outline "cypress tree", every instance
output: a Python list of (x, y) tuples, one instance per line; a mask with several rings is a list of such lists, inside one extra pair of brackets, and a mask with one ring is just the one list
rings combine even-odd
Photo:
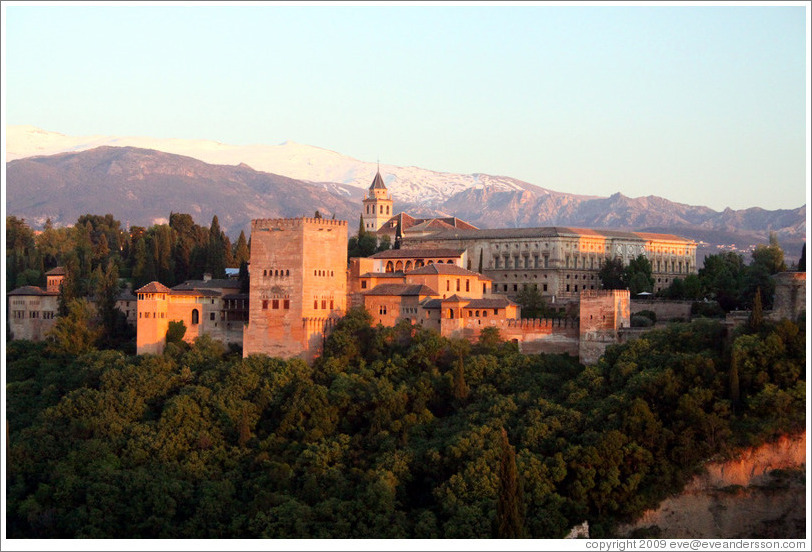
[(358, 236), (359, 240), (365, 233), (365, 227), (364, 222), (363, 215), (361, 215), (359, 225)]
[(759, 330), (763, 322), (763, 312), (760, 287), (757, 289), (754, 297), (752, 310), (749, 318), (748, 325), (749, 329), (754, 332)]
[(226, 265), (225, 242), (224, 238), (220, 229), (218, 218), (214, 214), (209, 233), (209, 238), (206, 253), (206, 271), (211, 273), (212, 278), (224, 278)]
[(237, 242), (235, 251), (234, 256), (234, 260), (240, 267), (243, 262), (248, 262), (250, 259), (250, 252), (247, 241), (245, 237), (244, 231), (241, 231)]
[(499, 469), (499, 490), (497, 506), (496, 531), (496, 538), (524, 538), (523, 500), (515, 460), (515, 448), (509, 443), (506, 430), (501, 428), (500, 443), (501, 455)]

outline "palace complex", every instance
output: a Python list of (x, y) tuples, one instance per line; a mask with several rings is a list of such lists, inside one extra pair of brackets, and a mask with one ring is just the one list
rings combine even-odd
[[(542, 352), (575, 354), (585, 363), (595, 363), (608, 344), (622, 341), (630, 325), (630, 298), (627, 290), (602, 290), (598, 275), (606, 260), (621, 259), (624, 265), (642, 254), (651, 262), (656, 291), (668, 287), (674, 279), (696, 273), (696, 243), (674, 235), (561, 227), (482, 229), (454, 217), (419, 219), (394, 211), (391, 197), (378, 171), (362, 203), (363, 230), (378, 236), (390, 235), (396, 247), (364, 258), (347, 258), (348, 222), (321, 218), (257, 219), (251, 223), (250, 290), (241, 294), (237, 279), (189, 281), (171, 289), (155, 281), (135, 291), (138, 308), (130, 307), (131, 295), (122, 296), (119, 306), (137, 326), (137, 354), (162, 353), (170, 321), (182, 321), (186, 328), (185, 341), (206, 334), (223, 342), (241, 346), (244, 355), (261, 354), (286, 358), (297, 356), (311, 360), (321, 353), (325, 336), (350, 307), (365, 307), (376, 324), (391, 326), (403, 321), (435, 330), (444, 336), (476, 340), (483, 328), (498, 327), (503, 338), (518, 343), (521, 351), (532, 353)], [(56, 317), (59, 288), (65, 270), (57, 269), (48, 273), (46, 290), (30, 286), (9, 292), (9, 322), (13, 339), (42, 339)], [(523, 289), (533, 288), (562, 316), (541, 320), (523, 319), (515, 298)], [(776, 303), (793, 312), (805, 299), (795, 278), (776, 293)]]

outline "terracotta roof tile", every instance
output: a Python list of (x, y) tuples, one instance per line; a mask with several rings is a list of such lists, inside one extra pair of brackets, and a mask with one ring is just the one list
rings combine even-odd
[(134, 292), (137, 293), (170, 293), (171, 289), (157, 281), (153, 281), (139, 289)]
[(46, 295), (53, 296), (58, 295), (58, 292), (48, 292), (39, 287), (35, 286), (22, 286), (24, 287), (17, 288), (7, 293), (8, 296), (42, 296)]
[(463, 251), (447, 248), (407, 248), (405, 249), (392, 249), (379, 252), (370, 256), (370, 258), (381, 259), (407, 259), (431, 257), (445, 257), (449, 258), (462, 257)]
[(379, 284), (362, 295), (382, 296), (386, 295), (401, 296), (417, 296), (421, 295), (434, 296), (438, 295), (436, 291), (425, 285), (419, 284)]
[(463, 268), (456, 265), (443, 263), (433, 263), (410, 271), (407, 275), (450, 275), (471, 276), (475, 276), (482, 280), (491, 280), (491, 279), (483, 275)]

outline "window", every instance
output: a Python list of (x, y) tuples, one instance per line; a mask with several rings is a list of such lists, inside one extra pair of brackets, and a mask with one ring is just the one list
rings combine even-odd
[(447, 286), (445, 287), (447, 287), (447, 291), (450, 291), (450, 280), (447, 280), (446, 282)]
[(326, 300), (322, 300), (321, 303), (321, 307), (322, 309), (326, 309), (327, 308), (327, 304)]
[(279, 301), (278, 299), (274, 299), (273, 301), (272, 299), (272, 309), (276, 310), (279, 309)]
[(215, 313), (213, 312), (211, 313), (210, 314), (210, 321), (214, 321), (215, 319)]
[(494, 309), (494, 315), (498, 315), (499, 313), (499, 309)]
[[(199, 322), (199, 311), (195, 308), (192, 312), (192, 324), (198, 324)], [(267, 308), (267, 301), (263, 301), (263, 308)]]
[(364, 279), (361, 283), (361, 287), (362, 289), (366, 289), (367, 287), (367, 281), (365, 280)]
[(513, 284), (513, 291), (518, 291), (518, 286), (517, 284)]
[(466, 279), (466, 292), (470, 291), (470, 280), (468, 279)]
[(314, 307), (312, 308), (317, 309), (318, 309), (318, 300), (314, 299)]
[(285, 309), (289, 309), (290, 307), (290, 301), (289, 299), (285, 299), (283, 302), (283, 308)]
[(456, 291), (460, 291), (461, 287), (460, 286), (461, 283), (459, 278), (457, 278), (456, 281)]

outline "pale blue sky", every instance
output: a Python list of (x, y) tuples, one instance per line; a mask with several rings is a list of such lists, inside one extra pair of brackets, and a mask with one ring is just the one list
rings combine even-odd
[(451, 172), (507, 175), (558, 191), (606, 196), (618, 191), (632, 197), (652, 194), (714, 208), (797, 208), (806, 202), (806, 66), (806, 10), (801, 3), (794, 6), (522, 6), (229, 6), (40, 6), (4, 5), (6, 124), (29, 124), (70, 135), (108, 134), (215, 140), (233, 144), (274, 144), (289, 140), (322, 147), (365, 160)]

